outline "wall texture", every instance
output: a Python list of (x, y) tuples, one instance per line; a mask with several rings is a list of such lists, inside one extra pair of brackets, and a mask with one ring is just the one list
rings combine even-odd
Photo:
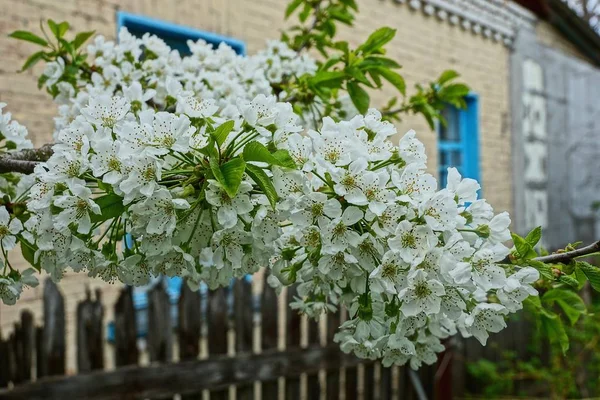
[[(480, 97), (480, 136), (481, 175), (484, 195), (498, 211), (512, 209), (512, 183), (509, 90), (509, 48), (500, 41), (495, 41), (466, 27), (389, 0), (361, 0), (359, 4), (361, 11), (354, 29), (341, 29), (340, 35), (355, 44), (365, 39), (370, 32), (383, 24), (398, 29), (398, 35), (389, 46), (389, 56), (400, 61), (403, 66), (403, 73), (410, 89), (416, 83), (430, 80), (446, 69), (451, 68), (460, 72), (463, 78)], [(250, 54), (260, 49), (266, 39), (277, 38), (284, 25), (282, 16), (287, 2), (282, 0), (182, 0), (176, 1), (133, 0), (0, 0), (0, 72), (0, 100), (9, 104), (8, 108), (20, 122), (27, 125), (37, 146), (49, 140), (56, 108), (45, 94), (36, 89), (36, 77), (42, 72), (40, 67), (24, 74), (15, 72), (35, 47), (8, 38), (7, 34), (16, 29), (37, 30), (40, 19), (68, 20), (76, 31), (93, 29), (109, 37), (116, 36), (116, 10), (123, 10), (230, 36), (245, 41)], [(112, 320), (112, 309), (119, 286), (109, 286), (81, 275), (68, 275), (60, 286), (65, 294), (68, 319), (68, 333), (74, 343), (74, 310), (76, 302), (84, 298), (85, 285), (103, 286), (104, 300), (108, 306), (107, 321)], [(31, 308), (37, 319), (41, 318), (41, 287), (25, 293), (19, 304), (13, 308), (0, 305), (0, 329), (5, 333), (11, 330), (21, 308)], [(432, 174), (436, 171), (436, 136), (421, 118), (411, 117), (399, 124), (399, 133), (414, 127), (426, 145)], [(375, 103), (382, 103), (394, 92), (389, 89), (375, 98)], [(69, 348), (69, 370), (74, 371), (75, 365), (73, 350)]]
[(579, 240), (587, 242), (597, 239), (597, 213), (591, 205), (600, 200), (600, 182), (593, 167), (600, 156), (600, 148), (597, 143), (600, 110), (597, 89), (600, 84), (600, 69), (595, 67), (573, 46), (558, 35), (545, 23), (540, 23), (534, 31), (524, 30), (518, 34), (512, 58), (512, 82), (514, 181), (515, 202), (513, 220), (515, 229), (523, 233), (536, 226), (544, 227), (544, 245), (551, 249)]

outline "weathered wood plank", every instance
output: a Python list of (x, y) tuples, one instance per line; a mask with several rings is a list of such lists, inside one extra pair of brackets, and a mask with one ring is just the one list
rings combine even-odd
[(373, 400), (375, 397), (375, 364), (365, 364), (363, 370), (364, 379), (363, 382), (363, 400)]
[[(209, 291), (207, 310), (208, 348), (210, 357), (227, 354), (228, 346), (228, 318), (227, 295), (227, 289), (223, 287)], [(211, 400), (228, 400), (228, 387), (216, 390), (211, 390), (210, 395)]]
[[(340, 372), (339, 368), (335, 368), (326, 372), (326, 400), (338, 400), (340, 393)], [(341, 313), (339, 309), (334, 313), (327, 314), (327, 345), (334, 345), (333, 339), (336, 332), (341, 323)]]
[(326, 347), (314, 347), (306, 349), (291, 349), (287, 352), (267, 351), (261, 354), (242, 354), (234, 358), (223, 356), (209, 359), (167, 364), (159, 364), (146, 367), (130, 366), (111, 371), (96, 371), (73, 376), (48, 378), (18, 387), (12, 390), (0, 390), (0, 400), (40, 400), (44, 399), (131, 400), (171, 396), (178, 393), (196, 393), (207, 388), (226, 388), (231, 385), (247, 384), (254, 381), (274, 380), (278, 377), (288, 377), (299, 376), (303, 373), (313, 373), (321, 369), (327, 370), (341, 366), (354, 366), (362, 361), (355, 357), (341, 353), (338, 344)]
[[(301, 344), (301, 317), (297, 311), (290, 308), (289, 305), (297, 294), (297, 285), (293, 285), (287, 289), (287, 299), (286, 303), (288, 306), (286, 312), (286, 329), (285, 333), (286, 345), (286, 352), (293, 348), (299, 348)], [(286, 400), (300, 400), (300, 377), (292, 377), (287, 379), (286, 378), (285, 386)]]
[(201, 313), (201, 297), (199, 291), (192, 291), (185, 281), (182, 287), (180, 297), (178, 303), (178, 327), (179, 359), (184, 361), (196, 359), (199, 355), (200, 349), (201, 323), (202, 318)]
[[(278, 298), (274, 289), (267, 282), (270, 271), (266, 270), (264, 275), (263, 290), (261, 296), (261, 327), (262, 351), (277, 349), (278, 345)], [(275, 380), (261, 382), (262, 396), (263, 399), (278, 399), (278, 381)]]
[(47, 278), (44, 285), (43, 302), (44, 317), (43, 338), (43, 346), (42, 351), (44, 355), (42, 366), (43, 376), (61, 375), (65, 374), (66, 337), (65, 336), (65, 309), (63, 297), (55, 283), (49, 278)]
[(358, 372), (356, 366), (352, 366), (345, 369), (345, 400), (354, 400), (358, 398)]
[[(252, 287), (250, 282), (245, 279), (241, 279), (235, 282), (234, 291), (234, 316), (235, 338), (236, 355), (242, 353), (251, 353), (253, 344), (253, 308)], [(254, 400), (254, 384), (249, 385), (239, 386), (236, 389), (236, 400)]]
[(2, 340), (2, 336), (0, 333), (0, 388), (6, 387), (11, 379), (9, 372), (10, 367), (9, 362), (9, 342), (6, 340)]
[(33, 314), (28, 310), (23, 310), (21, 314), (21, 333), (22, 337), (21, 344), (22, 347), (21, 352), (20, 374), (24, 382), (32, 380), (32, 372), (33, 358), (35, 346), (35, 330)]
[(86, 291), (86, 299), (78, 304), (76, 314), (77, 312), (77, 361), (79, 373), (104, 368), (103, 334), (104, 328), (103, 322), (104, 310), (101, 300), (101, 292), (98, 288), (96, 292), (96, 299), (92, 300), (91, 293), (88, 287)]
[(379, 395), (379, 399), (383, 400), (392, 399), (392, 367), (384, 367), (380, 363), (380, 380), (379, 384), (380, 388)]
[(114, 324), (115, 328), (115, 342), (114, 346), (115, 352), (115, 362), (116, 366), (134, 365), (138, 363), (139, 355), (139, 351), (137, 345), (137, 337), (136, 318), (132, 295), (133, 287), (125, 287), (121, 292), (115, 306), (115, 320)]
[[(309, 374), (307, 377), (307, 398), (312, 399), (319, 400), (321, 393), (321, 389), (319, 380), (319, 376), (318, 372), (314, 374)], [(320, 346), (320, 337), (319, 326), (318, 322), (313, 319), (308, 319), (308, 346)]]
[(172, 361), (173, 351), (172, 341), (171, 306), (169, 296), (162, 281), (154, 286), (148, 293), (148, 330), (147, 335), (148, 351), (151, 362), (162, 362), (164, 363)]
[[(199, 291), (192, 291), (185, 281), (182, 286), (178, 303), (178, 327), (177, 327), (179, 351), (179, 359), (183, 361), (194, 360), (198, 358), (200, 351), (200, 343), (202, 316), (201, 313), (201, 297)], [(202, 400), (202, 393), (195, 393), (180, 396), (182, 400)]]

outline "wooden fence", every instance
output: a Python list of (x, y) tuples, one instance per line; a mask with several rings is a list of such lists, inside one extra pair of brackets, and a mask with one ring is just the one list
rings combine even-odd
[[(436, 374), (436, 366), (421, 369), (417, 375), (405, 368), (384, 368), (378, 363), (366, 362), (342, 353), (332, 339), (336, 329), (344, 318), (343, 312), (329, 315), (324, 325), (304, 320), (294, 311), (281, 312), (277, 294), (265, 283), (258, 302), (254, 300), (250, 282), (241, 279), (234, 284), (233, 289), (223, 288), (210, 292), (205, 296), (192, 291), (184, 284), (179, 298), (176, 324), (172, 324), (170, 299), (163, 285), (156, 285), (148, 294), (146, 350), (150, 365), (139, 366), (142, 351), (138, 345), (136, 318), (131, 288), (124, 288), (114, 306), (114, 342), (109, 344), (104, 337), (106, 328), (101, 293), (91, 294), (77, 306), (76, 347), (78, 375), (65, 376), (66, 343), (64, 300), (58, 288), (50, 280), (45, 283), (43, 326), (34, 326), (34, 316), (28, 311), (24, 311), (13, 332), (4, 340), (0, 341), (0, 389), (0, 400), (17, 399), (208, 399), (214, 400), (289, 399), (442, 399), (451, 398), (447, 374)], [(105, 370), (105, 346), (113, 346), (115, 369)], [(290, 288), (285, 295), (288, 302), (296, 295), (295, 288)], [(278, 334), (280, 322), (285, 324), (282, 337)], [(452, 359), (442, 356), (442, 366)], [(233, 303), (226, 301), (233, 296)]]

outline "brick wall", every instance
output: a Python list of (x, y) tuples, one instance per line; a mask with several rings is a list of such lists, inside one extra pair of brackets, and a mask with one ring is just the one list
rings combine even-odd
[[(36, 46), (9, 39), (6, 35), (17, 28), (37, 31), (40, 19), (68, 20), (76, 31), (93, 30), (113, 38), (116, 31), (116, 10), (122, 10), (141, 14), (222, 34), (244, 40), (250, 54), (260, 49), (266, 39), (277, 38), (279, 30), (284, 26), (282, 17), (287, 2), (283, 0), (185, 0), (173, 1), (141, 0), (0, 0), (0, 55), (0, 100), (9, 104), (8, 108), (18, 120), (27, 125), (37, 146), (50, 139), (55, 107), (44, 93), (39, 92), (36, 87), (36, 77), (42, 72), (40, 67), (21, 75), (15, 72)], [(363, 0), (358, 2), (361, 10), (355, 29), (341, 29), (340, 35), (356, 45), (378, 26), (387, 25), (399, 30), (397, 36), (389, 46), (389, 56), (400, 61), (403, 66), (403, 74), (410, 88), (416, 82), (426, 82), (450, 67), (460, 72), (465, 80), (480, 97), (480, 136), (481, 176), (484, 195), (498, 211), (511, 209), (511, 150), (508, 87), (509, 51), (504, 45), (422, 13), (397, 4), (390, 0)], [(60, 286), (66, 297), (69, 343), (75, 343), (74, 324), (76, 303), (85, 297), (85, 285), (102, 286), (107, 307), (107, 321), (112, 320), (112, 307), (119, 287), (106, 285), (80, 274), (66, 276)], [(7, 334), (22, 308), (32, 309), (39, 321), (41, 317), (41, 288), (25, 292), (18, 306), (8, 307), (0, 305), (0, 329)], [(400, 133), (414, 127), (427, 148), (432, 174), (436, 171), (436, 136), (421, 118), (411, 117), (399, 124)], [(75, 357), (73, 349), (68, 348), (68, 370), (75, 371)], [(392, 95), (393, 91), (389, 89), (375, 97), (375, 102), (380, 104)]]

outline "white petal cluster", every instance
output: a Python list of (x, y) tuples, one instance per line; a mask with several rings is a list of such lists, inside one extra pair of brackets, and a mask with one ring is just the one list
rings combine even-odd
[[(138, 39), (122, 29), (118, 45), (98, 36), (88, 50), (95, 64), (86, 88), (75, 93), (72, 86), (59, 84), (60, 116), (56, 120), (54, 155), (44, 164), (38, 165), (27, 193), (30, 216), (22, 228), (0, 218), (3, 245), (10, 247), (18, 240), (36, 249), (34, 262), (58, 281), (68, 268), (112, 281), (142, 286), (158, 275), (185, 277), (194, 288), (205, 282), (212, 288), (229, 284), (232, 277), (242, 277), (266, 266), (273, 270), (268, 282), (277, 289), (297, 282), (299, 296), (291, 306), (313, 317), (345, 306), (350, 316), (335, 337), (342, 349), (360, 357), (383, 360), (384, 366), (409, 363), (412, 368), (435, 362), (444, 338), (458, 333), (475, 337), (484, 345), (490, 334), (505, 328), (505, 316), (520, 309), (526, 297), (537, 294), (532, 284), (540, 278), (536, 269), (502, 264), (510, 250), (504, 245), (510, 238), (508, 213), (496, 214), (485, 200), (478, 198), (479, 184), (449, 168), (447, 188), (438, 188), (436, 179), (427, 172), (425, 149), (412, 130), (397, 140), (395, 127), (373, 109), (344, 122), (327, 117), (318, 122), (305, 122), (284, 99), (294, 93), (284, 93), (278, 85), (285, 77), (315, 72), (315, 61), (290, 50), (281, 42), (270, 42), (264, 51), (245, 59), (224, 44), (215, 49), (201, 41), (188, 43), (192, 55), (184, 57), (150, 34)], [(18, 290), (8, 277), (0, 282), (0, 294), (5, 302), (12, 302)], [(60, 65), (47, 68), (47, 77), (58, 76)]]
[(11, 113), (4, 113), (2, 110), (7, 104), (0, 102), (0, 152), (7, 151), (16, 151), (25, 149), (29, 149), (33, 147), (32, 142), (27, 137), (28, 132), (26, 127), (13, 120)]
[[(219, 110), (222, 117), (233, 116), (237, 113), (236, 104), (240, 99), (251, 100), (260, 94), (271, 95), (274, 89), (285, 78), (313, 73), (318, 69), (315, 60), (306, 54), (298, 54), (281, 41), (269, 41), (266, 48), (254, 55), (246, 57), (238, 54), (227, 44), (222, 43), (216, 48), (202, 40), (187, 42), (191, 55), (183, 56), (176, 50), (170, 49), (163, 40), (149, 33), (138, 39), (123, 28), (119, 32), (118, 42), (108, 41), (102, 36), (97, 36), (87, 50), (95, 67), (90, 79), (82, 80), (85, 90), (76, 93), (71, 85), (63, 82), (58, 84), (60, 92), (56, 99), (61, 105), (59, 109), (60, 116), (56, 119), (56, 133), (68, 125), (87, 103), (88, 99), (106, 95), (118, 94), (130, 101), (134, 109), (146, 109), (148, 101), (158, 105), (173, 105), (180, 97), (187, 98), (179, 105), (189, 117), (198, 117)], [(51, 79), (62, 73), (59, 65), (48, 64), (46, 75)], [(198, 99), (212, 99), (213, 103), (204, 103), (205, 109), (199, 109)], [(284, 98), (293, 94), (278, 90), (279, 98)]]
[(296, 155), (301, 147), (302, 184), (291, 185), (297, 172), (273, 175), (281, 197), (287, 199), (278, 206), (292, 223), (284, 228), (284, 235), (276, 241), (278, 255), (272, 258), (271, 266), (277, 279), (272, 279), (273, 284), (285, 285), (294, 280), (300, 282), (298, 299), (292, 306), (314, 317), (343, 304), (350, 310), (350, 317), (336, 337), (343, 350), (370, 359), (383, 358), (385, 365), (409, 363), (414, 368), (435, 362), (437, 353), (445, 349), (440, 340), (459, 332), (464, 336), (474, 336), (484, 345), (490, 332), (497, 332), (505, 327), (504, 316), (521, 308), (524, 298), (537, 293), (531, 285), (540, 277), (536, 269), (500, 265), (510, 251), (503, 243), (510, 239), (508, 213), (494, 214), (491, 206), (477, 195), (480, 185), (472, 179), (462, 179), (456, 168), (449, 169), (447, 188), (438, 188), (436, 179), (426, 172), (426, 157), (423, 146), (412, 130), (404, 135), (396, 146), (388, 139), (396, 133), (394, 126), (381, 120), (380, 112), (371, 109), (367, 115), (340, 122), (325, 119), (320, 131), (309, 131), (308, 135), (292, 134), (280, 145)]

